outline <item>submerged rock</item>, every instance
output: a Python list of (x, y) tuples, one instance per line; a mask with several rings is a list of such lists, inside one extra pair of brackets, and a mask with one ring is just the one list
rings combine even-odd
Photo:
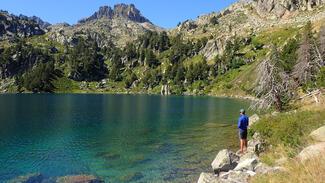
[(325, 126), (323, 126), (319, 128), (311, 133), (310, 136), (313, 140), (321, 142), (325, 142)]
[(41, 183), (43, 180), (43, 176), (39, 173), (32, 173), (34, 174), (23, 175), (25, 176), (20, 176), (14, 179), (9, 181), (9, 183)]
[(104, 181), (92, 175), (74, 175), (72, 176), (66, 176), (57, 178), (56, 183), (104, 183)]
[(121, 179), (122, 182), (135, 182), (140, 180), (145, 176), (140, 172), (132, 172), (132, 173), (124, 175)]
[(211, 165), (213, 169), (216, 174), (220, 173), (222, 171), (228, 171), (233, 169), (233, 168), (237, 166), (237, 162), (239, 159), (239, 158), (236, 154), (229, 150), (225, 149), (221, 151), (220, 151), (214, 160)]

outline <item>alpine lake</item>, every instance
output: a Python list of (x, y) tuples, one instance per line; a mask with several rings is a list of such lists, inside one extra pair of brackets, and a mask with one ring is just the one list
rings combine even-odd
[(0, 182), (5, 182), (18, 176), (37, 172), (48, 178), (61, 176), (87, 174), (98, 176), (102, 178), (107, 182), (195, 182), (202, 171), (211, 171), (211, 163), (218, 151), (225, 148), (237, 150), (238, 146), (238, 137), (236, 124), (240, 108), (247, 108), (250, 104), (248, 100), (210, 97), (174, 96), (134, 95), (56, 94), (5, 94), (0, 96)]

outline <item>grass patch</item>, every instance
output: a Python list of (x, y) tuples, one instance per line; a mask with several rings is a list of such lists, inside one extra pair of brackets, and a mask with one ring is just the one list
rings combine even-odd
[(299, 33), (299, 29), (295, 27), (287, 27), (285, 28), (281, 28), (271, 29), (267, 31), (263, 32), (252, 39), (254, 45), (275, 44), (273, 45), (277, 46), (281, 47), (288, 39), (292, 38)]
[(285, 171), (262, 175), (258, 175), (252, 178), (249, 182), (258, 183), (280, 183), (293, 182), (297, 183), (314, 182), (324, 182), (325, 174), (325, 157), (321, 155), (321, 156), (302, 162), (295, 158), (298, 153), (302, 150), (302, 148), (314, 142), (312, 140), (309, 135), (312, 131), (324, 125), (325, 125), (325, 104), (317, 105), (299, 101), (300, 105), (304, 105), (304, 108), (300, 107), (297, 112), (281, 113), (274, 115), (265, 116), (257, 123), (253, 125), (249, 135), (255, 132), (259, 132), (264, 140), (265, 139), (268, 147), (266, 151), (260, 155), (260, 160), (265, 163), (271, 166), (280, 166), (284, 167)]
[(258, 132), (260, 133), (263, 139), (265, 139), (267, 144), (276, 147), (280, 145), (284, 147), (284, 149), (289, 157), (295, 156), (298, 151), (302, 147), (306, 145), (309, 139), (308, 134), (313, 130), (325, 124), (325, 113), (321, 111), (297, 111), (297, 113), (287, 113), (279, 114), (275, 116), (271, 115), (265, 117), (261, 119), (259, 123), (255, 124), (252, 128), (251, 133)]
[(286, 166), (286, 171), (275, 174), (260, 175), (254, 176), (250, 182), (255, 183), (286, 183), (290, 182), (295, 183), (317, 183), (324, 182), (325, 178), (325, 158), (324, 156), (320, 156), (314, 158), (309, 161), (304, 163), (294, 160), (293, 159), (288, 162)]
[(55, 88), (55, 92), (64, 93), (76, 93), (80, 90), (78, 82), (72, 80), (67, 78), (68, 77), (61, 77), (63, 78), (59, 78), (53, 81), (53, 84)]

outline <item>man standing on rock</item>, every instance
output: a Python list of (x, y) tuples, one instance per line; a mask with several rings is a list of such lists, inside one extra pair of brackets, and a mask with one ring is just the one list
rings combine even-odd
[(238, 125), (240, 140), (240, 151), (242, 155), (244, 153), (244, 149), (247, 150), (247, 129), (249, 124), (249, 120), (248, 116), (245, 115), (245, 111), (246, 110), (242, 109), (240, 111), (240, 116), (238, 120)]

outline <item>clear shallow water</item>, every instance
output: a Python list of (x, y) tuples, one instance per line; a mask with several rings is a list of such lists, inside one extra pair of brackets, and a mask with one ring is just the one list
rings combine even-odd
[(247, 101), (222, 98), (204, 97), (169, 97), (138, 95), (58, 95), (44, 94), (40, 95), (22, 94), (20, 95), (0, 95), (0, 182), (5, 181), (24, 174), (39, 172), (48, 177), (76, 174), (92, 174), (102, 177), (108, 182), (195, 182), (202, 171), (210, 170), (210, 164), (217, 152), (223, 148), (237, 148), (237, 141), (236, 120), (238, 116), (238, 109), (248, 107)]

